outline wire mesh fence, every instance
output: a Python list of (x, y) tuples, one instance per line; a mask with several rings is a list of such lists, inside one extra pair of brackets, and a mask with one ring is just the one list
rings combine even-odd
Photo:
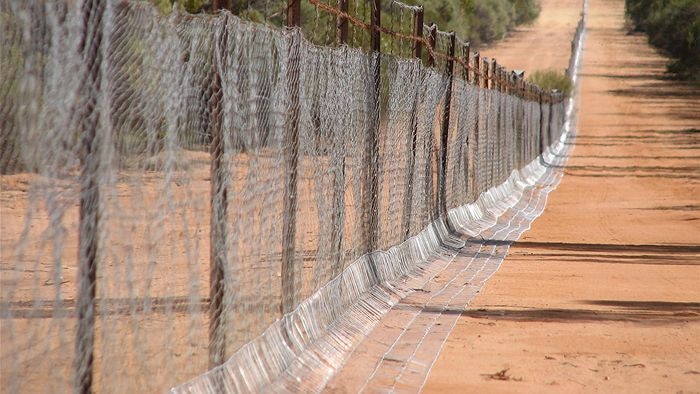
[[(326, 29), (311, 40), (298, 28), (284, 30), (243, 20), (225, 11), (215, 15), (163, 14), (145, 2), (85, 0), (64, 2), (0, 2), (0, 164), (1, 380), (7, 392), (94, 390), (104, 392), (162, 391), (193, 378), (235, 356), (275, 324), (283, 324), (281, 341), (293, 348), (303, 348), (341, 316), (368, 287), (398, 276), (427, 258), (442, 233), (425, 233), (435, 223), (450, 231), (449, 212), (473, 201), (537, 158), (563, 132), (565, 97), (530, 86), (519, 76), (478, 55), (454, 35), (423, 24), (421, 8), (395, 2), (309, 2), (319, 10), (314, 23)], [(323, 306), (325, 315), (304, 320), (296, 314), (320, 293), (333, 288), (335, 304)], [(275, 348), (257, 356), (260, 365), (274, 364)]]

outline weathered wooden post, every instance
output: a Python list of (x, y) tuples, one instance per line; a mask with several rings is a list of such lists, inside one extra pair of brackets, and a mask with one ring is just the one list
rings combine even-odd
[(470, 82), (470, 44), (471, 43), (467, 42), (462, 46), (462, 57), (464, 65), (463, 68), (463, 72), (462, 76), (464, 80), (468, 83)]
[[(487, 146), (489, 151), (488, 160), (489, 165), (487, 190), (494, 186), (496, 163), (495, 157), (497, 145), (494, 140), (495, 136), (491, 132), (487, 132)], [(489, 65), (489, 87), (491, 91), (490, 93), (489, 108), (491, 111), (494, 107), (493, 102), (496, 98), (495, 91), (497, 88), (497, 82), (496, 78), (497, 72), (497, 62), (495, 58), (492, 58)], [(496, 109), (496, 114), (495, 118), (496, 124), (494, 128), (493, 125), (489, 124), (489, 129), (498, 131), (498, 109)]]
[(77, 324), (75, 349), (76, 353), (74, 364), (74, 380), (75, 390), (80, 393), (91, 393), (93, 381), (96, 308), (96, 276), (98, 261), (98, 234), (100, 223), (100, 215), (99, 208), (100, 194), (98, 177), (99, 159), (99, 120), (98, 98), (101, 88), (102, 37), (103, 17), (107, 2), (100, 0), (88, 0), (83, 5), (83, 36), (80, 45), (80, 51), (83, 57), (86, 73), (82, 86), (84, 105), (81, 123), (81, 132), (82, 136), (80, 158), (81, 162), (80, 185), (81, 194), (79, 213), (79, 234)]
[[(337, 39), (338, 45), (342, 45), (347, 43), (348, 39), (348, 19), (342, 16), (337, 16)], [(349, 0), (338, 0), (338, 9), (342, 12), (346, 14), (348, 13)]]
[[(287, 167), (284, 198), (283, 228), (281, 274), (281, 314), (284, 315), (292, 311), (296, 305), (296, 281), (294, 268), (295, 254), (295, 242), (296, 228), (298, 160), (299, 152), (299, 116), (300, 42), (299, 31), (289, 34), (287, 79), (289, 99), (285, 129), (285, 143)], [(287, 0), (287, 27), (300, 27), (301, 19), (301, 0)]]
[[(413, 182), (415, 167), (415, 161), (418, 127), (417, 118), (419, 95), (419, 89), (416, 89), (411, 114), (411, 128), (410, 139), (407, 144), (409, 149), (407, 169), (404, 201), (402, 230), (405, 238), (410, 237), (410, 226), (412, 213), (413, 191)], [(413, 55), (419, 62), (422, 57), (422, 43), (420, 40), (423, 36), (423, 29), (424, 11), (421, 5), (414, 13), (413, 35), (417, 38), (414, 42)]]
[[(468, 131), (465, 137), (465, 141), (466, 151), (463, 152), (463, 161), (465, 188), (465, 195), (468, 199), (469, 190), (470, 186), (469, 180), (470, 180), (469, 174), (472, 163), (470, 162), (469, 147), (471, 143), (469, 139), (469, 134)], [(462, 76), (465, 82), (469, 84), (471, 79), (470, 76), (471, 67), (470, 62), (470, 43), (468, 42), (462, 46), (462, 59), (464, 64), (463, 67), (463, 72)]]
[[(226, 240), (227, 236), (226, 222), (228, 211), (228, 190), (225, 180), (225, 166), (223, 162), (224, 151), (223, 120), (223, 104), (222, 79), (219, 71), (225, 67), (228, 16), (224, 16), (223, 30), (220, 37), (214, 36), (214, 46), (213, 57), (214, 73), (213, 80), (214, 84), (210, 110), (209, 128), (211, 135), (210, 153), (211, 157), (210, 174), (211, 183), (210, 196), (210, 303), (209, 312), (209, 367), (212, 368), (222, 364), (225, 359), (226, 341), (226, 331), (223, 325), (223, 304), (225, 289)], [(216, 7), (222, 7), (221, 2), (216, 2)]]
[(381, 40), (379, 28), (381, 27), (381, 11), (380, 0), (371, 0), (371, 55), (374, 60), (371, 64), (370, 77), (371, 83), (369, 87), (371, 96), (369, 102), (368, 113), (370, 117), (366, 138), (367, 175), (364, 199), (366, 231), (368, 251), (373, 251), (377, 249), (378, 243), (379, 197), (378, 192), (379, 160), (378, 141), (377, 136), (380, 123), (380, 83), (381, 59), (380, 55), (381, 47)]
[(439, 207), (439, 216), (443, 217), (449, 230), (453, 231), (447, 215), (447, 173), (448, 155), (449, 133), (450, 113), (452, 94), (452, 87), (454, 66), (455, 44), (456, 37), (454, 32), (450, 32), (449, 37), (448, 56), (445, 65), (445, 74), (447, 78), (447, 84), (444, 102), (441, 135), (440, 160), (440, 167), (438, 175), (439, 185), (438, 195)]
[(475, 159), (473, 164), (472, 175), (473, 175), (472, 184), (474, 188), (472, 197), (475, 201), (482, 189), (481, 181), (480, 175), (482, 171), (482, 164), (479, 160), (479, 153), (481, 149), (481, 139), (479, 129), (482, 122), (481, 116), (482, 108), (484, 104), (481, 98), (484, 78), (482, 72), (482, 60), (479, 52), (476, 52), (474, 56), (474, 75), (473, 82), (477, 89), (477, 97), (476, 108), (477, 112), (476, 117), (474, 139), (473, 144), (475, 145), (472, 150), (474, 153)]
[[(345, 141), (344, 136), (340, 136), (342, 143), (342, 148), (334, 154), (331, 160), (331, 165), (336, 168), (331, 169), (335, 172), (333, 180), (333, 200), (332, 202), (333, 210), (330, 227), (331, 231), (331, 258), (333, 262), (332, 275), (334, 276), (343, 270), (344, 258), (342, 251), (342, 247), (344, 230), (345, 204), (345, 183), (346, 179), (345, 168)], [(347, 18), (338, 15), (336, 36), (338, 45), (343, 45), (347, 44), (348, 38), (348, 23)], [(338, 5), (338, 9), (344, 13), (348, 13), (348, 4), (349, 0), (339, 0)]]
[(434, 53), (436, 46), (437, 29), (437, 25), (433, 23), (429, 28), (429, 35), (428, 39), (430, 48), (428, 55), (428, 67), (433, 67), (435, 64), (435, 60)]

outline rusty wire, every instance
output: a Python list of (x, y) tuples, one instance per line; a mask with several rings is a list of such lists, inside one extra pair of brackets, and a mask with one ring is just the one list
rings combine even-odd
[[(436, 50), (432, 46), (429, 40), (425, 37), (393, 31), (393, 30), (367, 23), (360, 19), (331, 5), (325, 3), (319, 0), (307, 0), (313, 5), (319, 9), (334, 15), (337, 17), (345, 19), (354, 25), (368, 31), (374, 30), (392, 37), (412, 41), (423, 44), (427, 49), (431, 56), (435, 58), (439, 57), (447, 61), (453, 61), (457, 63), (467, 70), (472, 72), (483, 80), (495, 82), (500, 85), (504, 83), (504, 79), (482, 71), (477, 67), (470, 66), (470, 58), (466, 62), (463, 58), (456, 56), (451, 56)], [(522, 86), (511, 82), (506, 78), (505, 83), (509, 91), (512, 91), (524, 98), (531, 99), (535, 99), (545, 102), (554, 102), (554, 95), (528, 82), (524, 82)], [(506, 76), (511, 73), (507, 68), (499, 66)]]

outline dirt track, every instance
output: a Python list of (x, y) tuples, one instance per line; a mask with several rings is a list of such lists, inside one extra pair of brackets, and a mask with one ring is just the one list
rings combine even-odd
[[(626, 34), (623, 1), (591, 0), (583, 60), (579, 130), (573, 153), (561, 184), (551, 195), (544, 214), (511, 250), (503, 265), (459, 319), (429, 377), (424, 391), (483, 392), (593, 392), (696, 392), (700, 386), (700, 230), (699, 196), (700, 186), (700, 90), (664, 78), (665, 59), (646, 43), (645, 36)], [(544, 35), (535, 28), (521, 32), (485, 54), (497, 57), (504, 64), (515, 64), (528, 70), (540, 68), (549, 43), (534, 40)]]

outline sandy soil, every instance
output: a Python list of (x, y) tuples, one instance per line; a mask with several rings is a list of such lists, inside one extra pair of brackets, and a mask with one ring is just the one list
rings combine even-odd
[(578, 23), (582, 7), (582, 0), (540, 0), (541, 12), (538, 18), (530, 25), (519, 26), (504, 39), (491, 46), (481, 49), (481, 54), (491, 58), (496, 58), (499, 63), (512, 70), (525, 70), (526, 76), (536, 70), (545, 69), (553, 69), (561, 72), (568, 66), (571, 38)]
[[(645, 36), (626, 34), (623, 1), (591, 0), (582, 71), (579, 134), (561, 185), (551, 196), (544, 214), (512, 249), (504, 264), (459, 319), (428, 379), (425, 392), (484, 392), (698, 392), (700, 385), (700, 222), (698, 193), (700, 189), (700, 90), (664, 78), (665, 58), (647, 45)], [(528, 70), (540, 68), (549, 44), (535, 39), (546, 33), (527, 31), (514, 35), (507, 44), (490, 49), (492, 54), (505, 64), (512, 60)]]

